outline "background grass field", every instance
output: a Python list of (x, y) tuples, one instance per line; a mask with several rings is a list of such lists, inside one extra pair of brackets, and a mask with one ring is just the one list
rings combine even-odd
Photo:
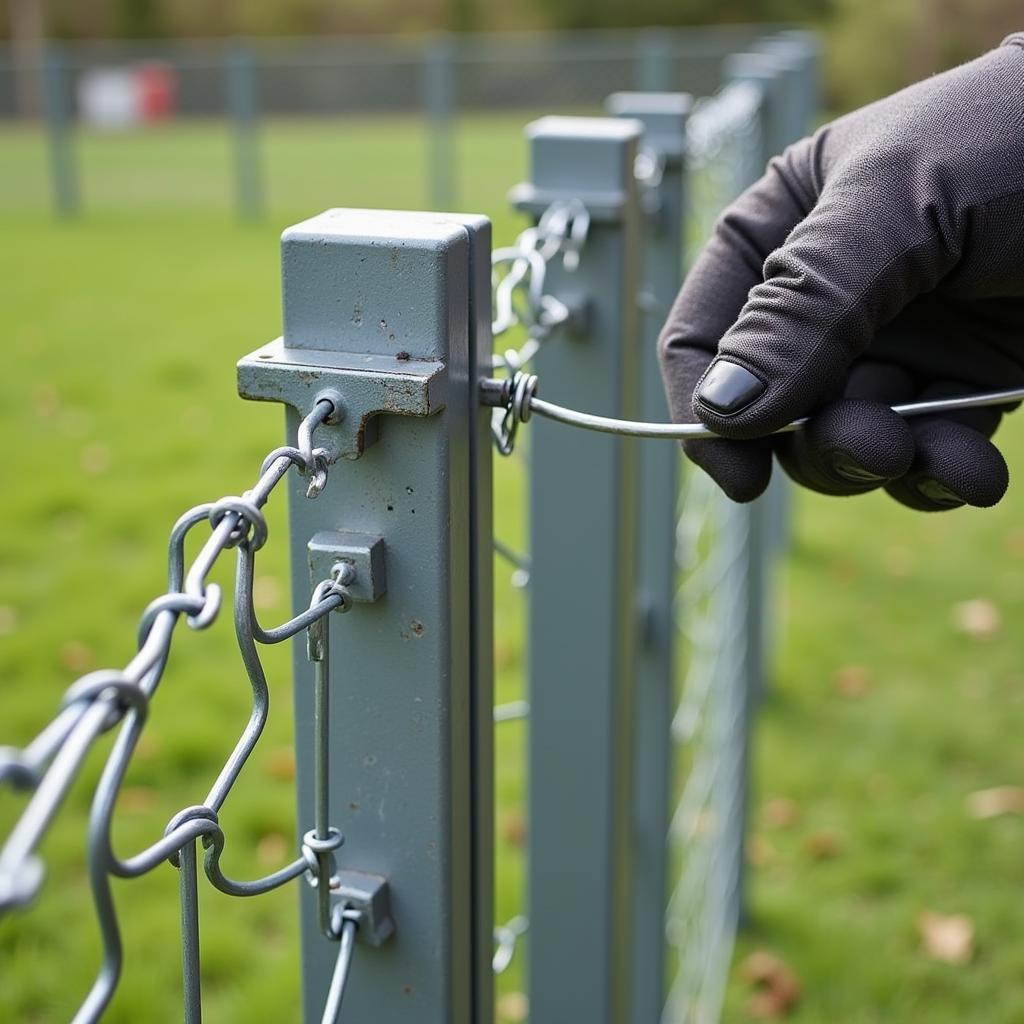
[[(264, 134), (271, 213), (259, 224), (239, 225), (231, 216), (229, 151), (220, 125), (211, 124), (81, 140), (86, 216), (76, 223), (56, 224), (48, 214), (43, 140), (23, 129), (0, 133), (0, 290), (5, 339), (0, 387), (0, 434), (5, 471), (0, 490), (0, 740), (21, 743), (52, 715), (67, 684), (88, 668), (122, 664), (130, 657), (138, 613), (164, 586), (164, 548), (170, 523), (187, 506), (247, 487), (282, 430), (278, 411), (235, 398), (234, 361), (280, 329), (277, 236), (284, 226), (330, 205), (424, 206), (424, 132), (411, 121), (270, 123)], [(967, 810), (970, 793), (995, 786), (1024, 784), (1024, 656), (1017, 624), (1024, 620), (1024, 491), (1018, 482), (997, 510), (922, 517), (877, 496), (846, 501), (799, 495), (779, 599), (777, 665), (756, 738), (749, 925), (736, 958), (765, 948), (779, 954), (799, 978), (803, 994), (792, 1021), (1024, 1021), (1024, 814), (977, 818)], [(248, 712), (248, 689), (226, 620), (201, 636), (183, 629), (121, 801), (114, 838), (125, 854), (152, 840), (177, 808), (201, 799)], [(99, 951), (81, 856), (88, 800), (103, 758), (98, 750), (42, 851), (50, 870), (44, 896), (30, 912), (0, 920), (0, 1020), (65, 1021), (92, 979)], [(293, 890), (251, 901), (233, 900), (203, 887), (203, 981), (209, 1020), (296, 1020), (297, 953)], [(275, 868), (293, 851), (292, 742), (287, 652), (266, 651), (274, 706), (270, 726), (224, 815), (229, 873), (243, 878)], [(169, 866), (116, 889), (125, 925), (126, 973), (110, 1021), (180, 1020), (176, 876)], [(464, 121), (459, 139), (460, 207), (489, 213), (503, 242), (518, 228), (503, 195), (523, 175), (522, 117)], [(521, 724), (498, 729), (499, 921), (518, 911), (522, 869)], [(522, 599), (499, 564), (497, 603), (499, 697), (517, 696), (522, 644)], [(967, 914), (976, 936), (968, 964), (941, 963), (922, 950), (918, 922), (925, 911)], [(271, 541), (261, 555), (257, 599), (265, 622), (287, 615), (283, 507), (270, 508)], [(499, 467), (498, 532), (516, 544), (521, 539), (520, 482), (514, 460)], [(730, 985), (726, 1021), (747, 1020), (750, 991), (737, 969)], [(1011, 468), (1024, 464), (1024, 429), (1011, 420), (1003, 434)], [(7, 829), (23, 800), (0, 793), (0, 829)], [(519, 962), (502, 982), (506, 993), (520, 987)], [(980, 599), (966, 625), (960, 603)]]

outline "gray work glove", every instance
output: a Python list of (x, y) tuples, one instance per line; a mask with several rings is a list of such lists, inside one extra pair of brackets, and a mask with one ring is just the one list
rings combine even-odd
[[(773, 451), (794, 480), (828, 494), (855, 494), (883, 486), (894, 498), (919, 510), (996, 504), (1009, 483), (1005, 461), (990, 441), (1003, 410), (983, 409), (904, 420), (886, 407), (903, 401), (1024, 385), (1024, 34), (1016, 34), (992, 52), (837, 120), (789, 148), (720, 218), (710, 242), (687, 277), (662, 332), (658, 349), (674, 421), (702, 422), (726, 439), (686, 441), (684, 449), (735, 501), (751, 501), (768, 486)], [(793, 419), (813, 412), (809, 427), (794, 435), (765, 436)]]

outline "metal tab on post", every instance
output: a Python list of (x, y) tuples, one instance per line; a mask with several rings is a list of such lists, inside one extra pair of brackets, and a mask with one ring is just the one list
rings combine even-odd
[[(359, 922), (355, 938), (383, 939), (390, 916), (372, 879), (384, 879), (399, 928), (393, 940), (359, 952), (358, 969), (347, 976), (349, 946), (323, 939), (314, 888), (302, 893), (304, 1021), (315, 1021), (344, 994), (344, 1017), (386, 1024), (488, 1023), (494, 1018), (490, 955), (492, 904), (491, 647), (489, 416), (477, 403), (476, 382), (490, 363), (489, 311), (490, 225), (483, 217), (334, 209), (285, 231), (282, 241), (284, 330), (282, 340), (241, 361), (238, 378), (243, 396), (285, 403), (289, 437), (295, 437), (301, 412), (327, 387), (344, 412), (340, 424), (318, 428), (317, 441), (354, 458), (335, 466), (318, 501), (307, 501), (301, 480), (292, 480), (289, 504), (292, 586), (299, 612), (311, 578), (329, 579), (338, 561), (353, 567), (346, 589), (361, 605), (358, 616), (329, 616), (330, 647), (343, 653), (328, 668), (329, 817), (345, 833), (331, 897), (342, 920)], [(314, 820), (314, 666), (298, 651), (294, 659), (299, 821)], [(380, 426), (372, 448), (365, 428)]]
[(282, 402), (294, 408), (300, 416), (307, 415), (321, 398), (333, 392), (340, 397), (341, 419), (336, 425), (322, 426), (322, 436), (340, 458), (358, 458), (377, 437), (375, 418), (380, 415), (429, 416), (443, 409), (446, 402), (447, 377), (445, 363), (433, 360), (412, 360), (408, 353), (385, 355), (340, 353), (331, 351), (288, 347), (282, 339), (277, 339), (240, 360), (238, 367), (238, 386), (240, 395), (246, 399)]
[(354, 602), (372, 602), (377, 600), (386, 592), (385, 575), (385, 546), (383, 538), (343, 531), (319, 531), (308, 543), (311, 582), (315, 584), (332, 576), (340, 562), (351, 567), (354, 576), (344, 584)]
[[(531, 578), (529, 616), (529, 921), (530, 1018), (540, 1023), (568, 1021), (608, 1024), (629, 1019), (631, 959), (632, 813), (632, 656), (637, 622), (630, 609), (634, 575), (637, 446), (627, 439), (570, 432), (552, 422), (533, 420), (530, 456)], [(539, 217), (551, 202), (581, 200), (591, 215), (591, 225), (578, 267), (571, 273), (555, 261), (548, 267), (547, 286), (554, 295), (585, 292), (590, 304), (589, 330), (579, 336), (557, 327), (537, 351), (536, 367), (552, 400), (632, 418), (638, 411), (639, 372), (637, 296), (642, 212), (634, 168), (643, 125), (626, 119), (548, 117), (530, 124), (531, 181), (513, 191), (515, 205)]]
[(378, 948), (395, 932), (395, 926), (390, 913), (389, 893), (387, 880), (379, 876), (351, 870), (341, 870), (336, 873), (332, 882), (332, 895), (336, 903), (358, 915), (358, 929), (356, 934), (357, 940)]

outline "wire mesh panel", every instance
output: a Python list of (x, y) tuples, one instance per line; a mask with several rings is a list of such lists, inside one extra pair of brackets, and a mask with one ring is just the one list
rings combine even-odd
[[(682, 579), (677, 601), (681, 635), (681, 684), (671, 731), (676, 748), (676, 802), (670, 827), (673, 879), (667, 914), (666, 936), (671, 962), (670, 989), (663, 1017), (664, 1024), (702, 1024), (718, 1020), (740, 908), (746, 785), (746, 743), (752, 659), (760, 656), (760, 645), (751, 641), (751, 629), (759, 602), (753, 592), (752, 560), (763, 556), (756, 544), (758, 507), (733, 505), (703, 473), (686, 473), (681, 491), (676, 553)], [(719, 213), (759, 172), (761, 159), (761, 91), (754, 85), (736, 83), (696, 105), (687, 125), (690, 166), (688, 240), (694, 252), (706, 240)]]

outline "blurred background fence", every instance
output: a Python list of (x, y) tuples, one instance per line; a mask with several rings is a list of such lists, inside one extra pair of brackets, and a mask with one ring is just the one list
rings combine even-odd
[[(348, 121), (371, 119), (407, 130), (418, 122), (426, 155), (422, 205), (448, 209), (462, 202), (455, 134), (460, 117), (482, 118), (557, 109), (564, 112), (596, 112), (610, 91), (630, 89), (711, 94), (721, 83), (725, 58), (763, 34), (763, 26), (740, 25), (719, 27), (398, 38), (381, 37), (316, 39), (145, 42), (99, 41), (51, 44), (31, 58), (9, 48), (0, 50), (0, 116), (13, 126), (40, 118), (46, 129), (46, 153), (21, 132), (5, 139), (8, 158), (35, 164), (31, 193), (12, 191), (0, 203), (25, 207), (49, 201), (60, 215), (71, 216), (97, 200), (104, 206), (159, 200), (181, 206), (202, 205), (214, 182), (242, 216), (253, 217), (281, 202), (270, 190), (296, 188), (297, 182), (268, 176), (266, 146), (300, 119), (317, 119), (317, 132), (337, 132), (343, 154)], [(173, 156), (171, 144), (175, 131), (202, 141), (192, 148), (191, 166)]]

